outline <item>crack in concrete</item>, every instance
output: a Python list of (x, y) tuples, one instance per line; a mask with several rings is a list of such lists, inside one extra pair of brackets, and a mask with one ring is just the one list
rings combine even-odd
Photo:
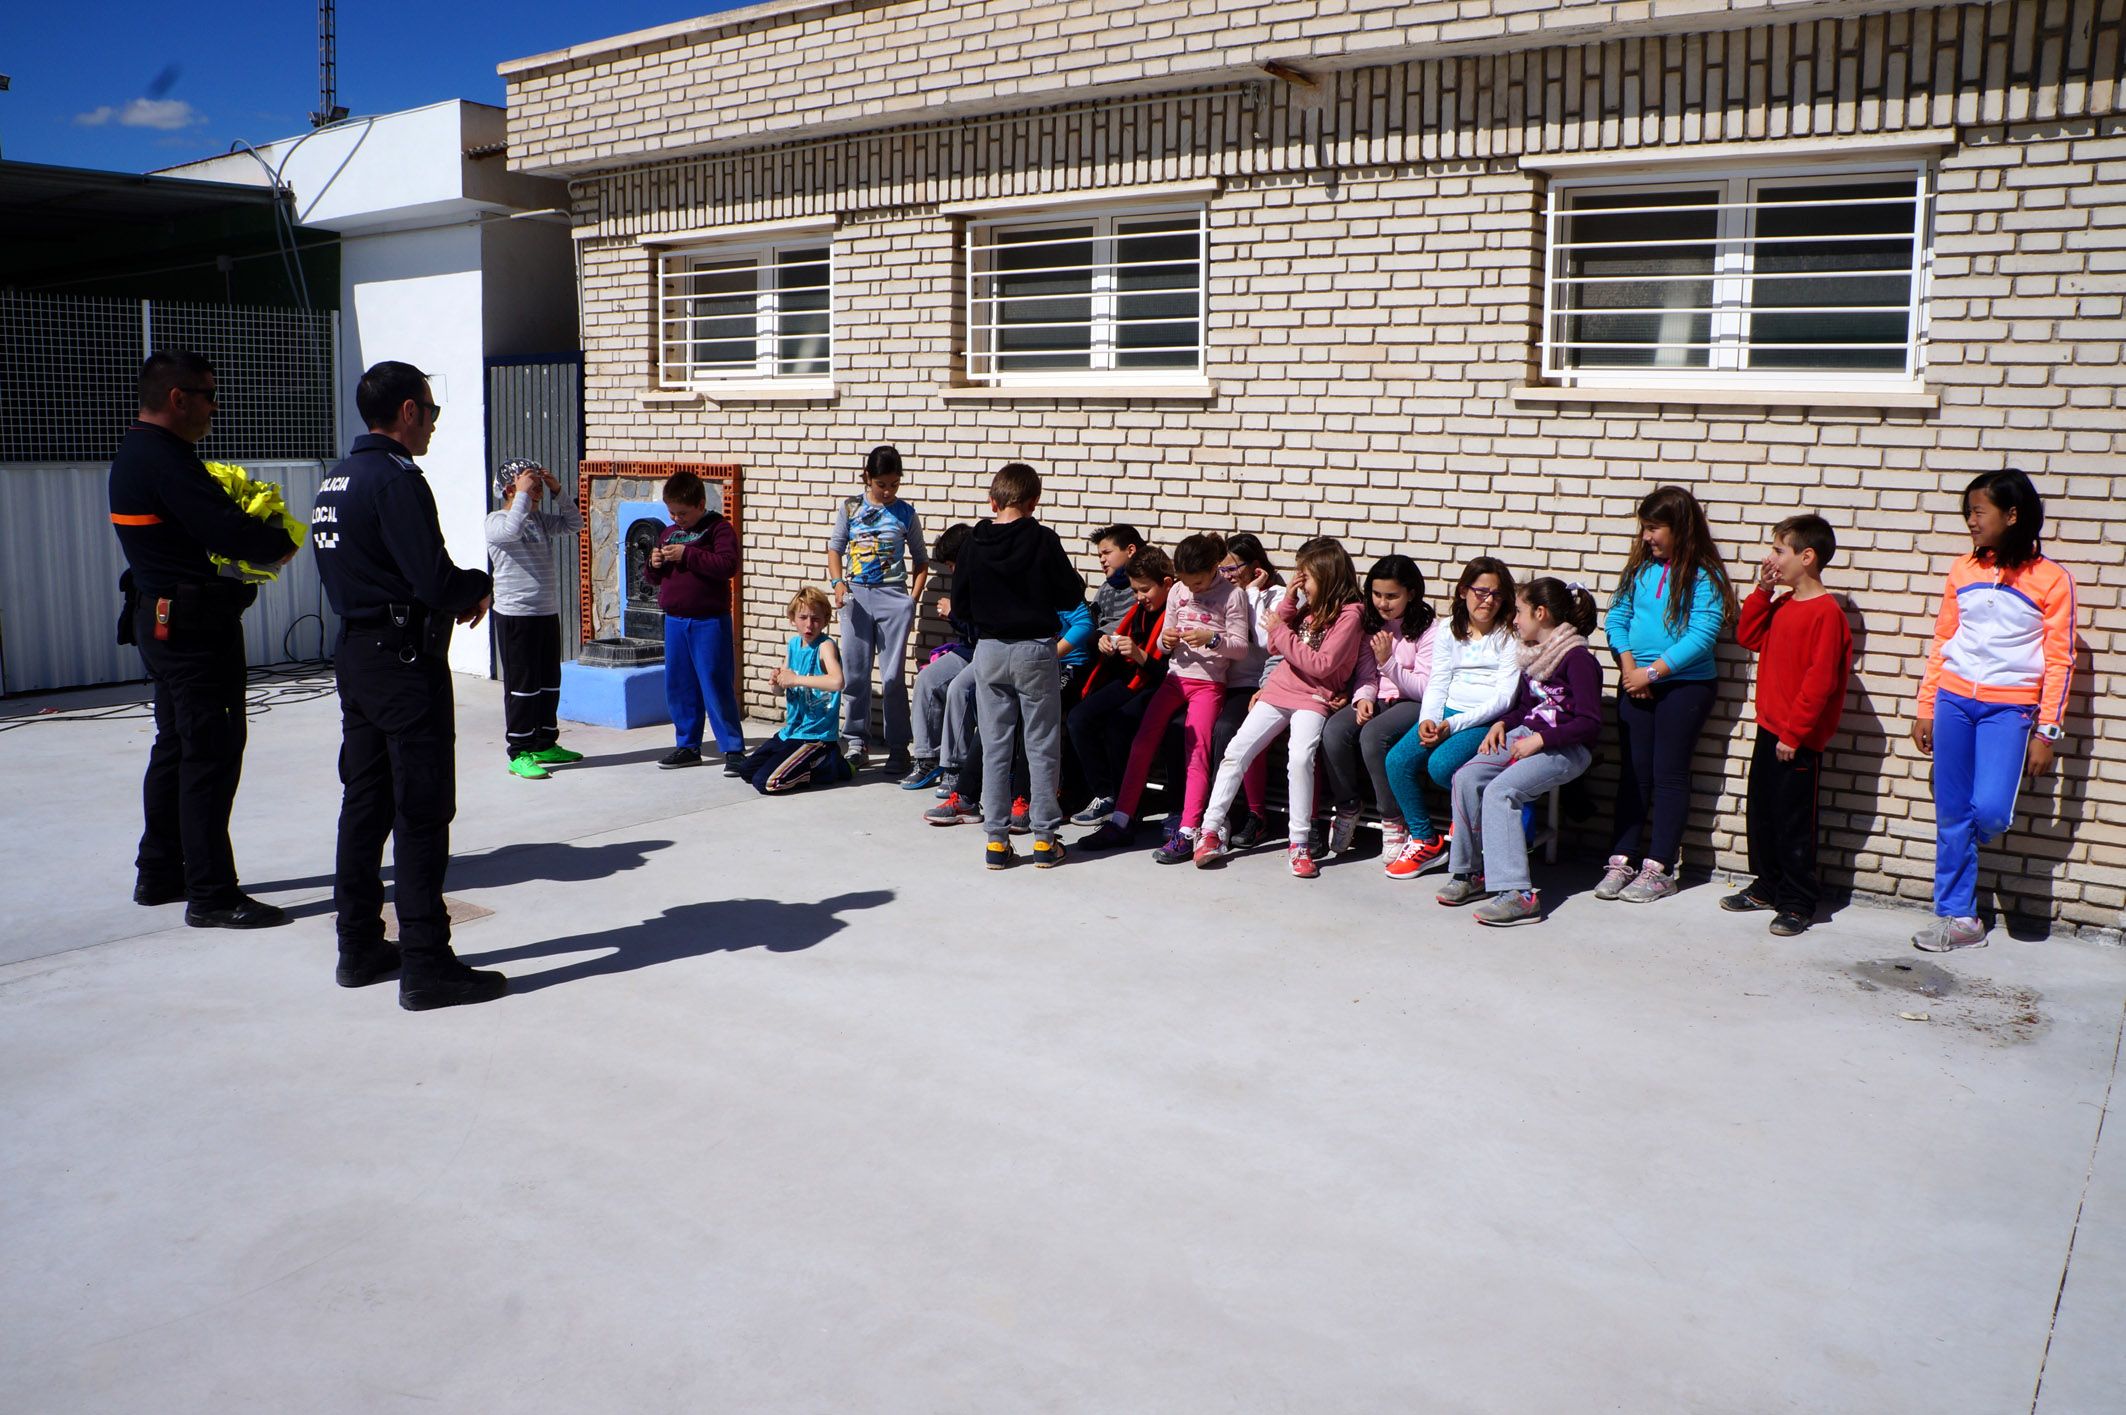
[(2122, 1046), (2126, 1046), (2126, 1004), (2122, 1004), (2120, 1024), (2115, 1036), (2113, 1059), (2102, 1102), (2084, 1179), (2070, 1231), (2044, 1346), (2036, 1375), (2030, 1407), (2031, 1415), (2038, 1415), (2045, 1373), (2058, 1322), (2089, 1190), (2092, 1184), (2103, 1131), (2117, 1077)]

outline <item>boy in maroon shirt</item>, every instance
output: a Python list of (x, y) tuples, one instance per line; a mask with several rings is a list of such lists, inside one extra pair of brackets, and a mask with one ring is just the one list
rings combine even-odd
[(1823, 750), (1838, 728), (1852, 660), (1850, 628), (1841, 602), (1824, 587), (1820, 574), (1836, 554), (1833, 528), (1820, 516), (1799, 514), (1776, 525), (1756, 589), (1741, 606), (1736, 638), (1760, 658), (1756, 703), (1759, 729), (1750, 771), (1747, 828), (1749, 862), (1756, 880), (1746, 889), (1722, 900), (1722, 908), (1736, 912), (1775, 910), (1769, 931), (1778, 936), (1798, 935), (1810, 925), (1818, 903), (1817, 812)]

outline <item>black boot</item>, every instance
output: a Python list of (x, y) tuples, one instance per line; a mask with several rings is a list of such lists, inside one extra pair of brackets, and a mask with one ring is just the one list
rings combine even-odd
[(132, 901), (141, 906), (158, 906), (185, 901), (187, 896), (183, 881), (157, 881), (143, 875), (137, 878)]
[(507, 976), (499, 971), (474, 970), (453, 957), (409, 966), (402, 972), (399, 1002), (403, 1009), (416, 1011), (479, 1003), (498, 999), (508, 991)]
[(190, 927), (203, 928), (253, 929), (282, 926), (290, 921), (286, 912), (278, 907), (238, 893), (232, 901), (220, 907), (208, 908), (188, 906), (184, 919)]
[(401, 969), (401, 956), (399, 947), (387, 941), (379, 940), (367, 945), (341, 945), (335, 979), (339, 986), (349, 988), (363, 987), (398, 976)]

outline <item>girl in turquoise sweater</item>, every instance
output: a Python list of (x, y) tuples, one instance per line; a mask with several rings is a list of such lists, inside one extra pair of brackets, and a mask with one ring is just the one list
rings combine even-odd
[[(1664, 485), (1638, 504), (1638, 535), (1607, 613), (1606, 633), (1620, 672), (1619, 710), (1621, 759), (1614, 845), (1595, 898), (1648, 902), (1676, 892), (1675, 870), (1690, 793), (1690, 761), (1717, 693), (1714, 645), (1736, 613), (1736, 599), (1723, 559), (1698, 502), (1687, 488)], [(1651, 830), (1641, 865), (1633, 866), (1651, 817)]]

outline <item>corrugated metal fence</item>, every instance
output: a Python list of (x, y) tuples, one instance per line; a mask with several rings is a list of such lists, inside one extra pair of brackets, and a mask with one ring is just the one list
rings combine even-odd
[[(516, 358), (497, 358), (487, 361), (488, 467), (494, 468), (511, 459), (528, 458), (542, 463), (560, 481), (569, 500), (576, 499), (583, 442), (582, 357), (577, 353)], [(562, 658), (572, 660), (580, 649), (580, 586), (574, 545), (556, 546), (562, 565)]]
[[(120, 601), (117, 583), (125, 563), (109, 524), (108, 462), (101, 463), (0, 465), (0, 694), (140, 680), (145, 676), (137, 650), (114, 642)], [(328, 652), (337, 628), (310, 554), (299, 553), (245, 615), (247, 658), (254, 667), (315, 659)], [(306, 516), (327, 466), (323, 461), (243, 462), (253, 479), (277, 482), (295, 515)]]

